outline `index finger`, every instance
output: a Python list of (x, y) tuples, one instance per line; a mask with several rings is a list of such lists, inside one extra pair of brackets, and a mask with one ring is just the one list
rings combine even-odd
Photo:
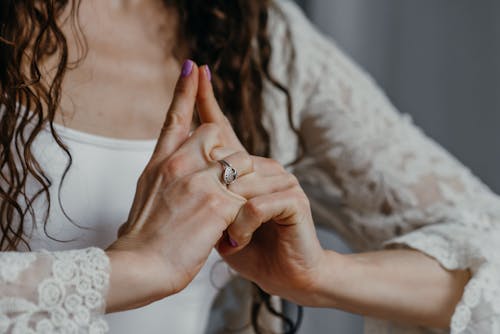
[(188, 138), (192, 121), (198, 87), (198, 82), (199, 78), (197, 65), (192, 60), (186, 60), (182, 67), (181, 73), (176, 86), (171, 104), (167, 113), (165, 122), (163, 126), (155, 148), (152, 159), (158, 159), (162, 160), (170, 155)]

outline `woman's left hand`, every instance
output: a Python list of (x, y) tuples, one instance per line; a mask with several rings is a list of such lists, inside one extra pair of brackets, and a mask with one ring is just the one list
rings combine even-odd
[[(241, 209), (236, 219), (227, 230), (228, 235), (219, 242), (217, 248), (221, 255), (229, 265), (244, 277), (256, 283), (265, 291), (303, 305), (307, 306), (315, 287), (315, 281), (323, 264), (325, 253), (317, 239), (308, 199), (295, 177), (274, 160), (260, 157), (253, 157), (254, 165), (254, 172), (238, 178), (228, 189), (246, 198), (247, 202)], [(229, 147), (239, 150), (242, 146), (221, 111), (214, 97), (212, 88), (205, 71), (200, 71), (200, 77), (198, 109), (201, 119), (220, 125), (225, 133), (228, 140), (223, 149), (217, 149), (212, 152), (212, 156), (216, 161), (233, 153)]]
[(295, 177), (274, 160), (253, 156), (255, 172), (241, 177), (229, 186), (229, 190), (247, 199), (234, 221), (227, 230), (228, 237), (218, 244), (218, 250), (228, 264), (246, 278), (256, 283), (266, 292), (277, 295), (302, 305), (308, 305), (315, 290), (315, 281), (323, 267), (324, 252), (317, 238), (308, 199)]

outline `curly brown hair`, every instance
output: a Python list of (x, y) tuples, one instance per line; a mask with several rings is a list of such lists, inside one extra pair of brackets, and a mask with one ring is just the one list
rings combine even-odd
[[(49, 128), (54, 139), (69, 158), (62, 180), (71, 166), (71, 154), (57, 133), (53, 123), (60, 104), (62, 82), (66, 71), (76, 64), (69, 63), (67, 40), (61, 29), (58, 19), (69, 5), (72, 30), (78, 43), (81, 59), (86, 55), (86, 44), (77, 22), (80, 0), (2, 0), (0, 6), (0, 250), (15, 250), (23, 246), (29, 249), (29, 244), (24, 233), (26, 218), (30, 214), (34, 220), (33, 202), (43, 196), (47, 204), (42, 219), (46, 228), (51, 202), (49, 191), (51, 181), (39, 164), (32, 152), (32, 146), (39, 133), (45, 128)], [(176, 8), (180, 19), (180, 36), (188, 45), (190, 57), (195, 61), (212, 67), (215, 92), (221, 106), (243, 144), (252, 155), (270, 156), (270, 138), (262, 123), (263, 105), (263, 86), (266, 79), (286, 96), (290, 126), (301, 139), (293, 125), (291, 116), (292, 108), (291, 97), (287, 88), (272, 77), (269, 68), (272, 51), (267, 29), (268, 17), (271, 0), (217, 0), (208, 2), (201, 0), (163, 0), (166, 6)], [(260, 291), (254, 305), (252, 324), (257, 332), (261, 332), (257, 324), (256, 315), (261, 305), (266, 305), (271, 312), (283, 318), (281, 314), (272, 309), (268, 295)], [(39, 66), (50, 57), (56, 59), (57, 67), (51, 78), (44, 78)], [(34, 179), (39, 186), (33, 194), (26, 190), (28, 177)], [(284, 318), (287, 333), (295, 333), (297, 326), (290, 319)], [(59, 196), (61, 191), (62, 181), (59, 186)], [(59, 206), (63, 207), (58, 195)]]

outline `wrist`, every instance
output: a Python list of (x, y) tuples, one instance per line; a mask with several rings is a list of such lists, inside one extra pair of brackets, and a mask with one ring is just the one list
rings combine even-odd
[(127, 250), (116, 248), (113, 245), (105, 251), (110, 260), (111, 268), (109, 289), (108, 293), (106, 311), (109, 312), (116, 312), (141, 307), (175, 293), (174, 289), (169, 287), (166, 273), (164, 267), (155, 257), (147, 255), (137, 251)]
[(310, 292), (310, 297), (307, 306), (316, 307), (320, 307), (339, 308), (339, 292), (343, 287), (343, 283), (345, 280), (344, 274), (348, 272), (349, 262), (349, 258), (345, 255), (329, 250), (324, 250), (323, 257), (313, 281), (312, 288)]

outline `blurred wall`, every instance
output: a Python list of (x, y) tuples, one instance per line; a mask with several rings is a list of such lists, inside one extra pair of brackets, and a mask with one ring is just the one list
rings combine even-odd
[[(427, 133), (455, 155), (496, 192), (500, 194), (500, 1), (492, 0), (418, 0), (297, 0), (321, 31), (331, 36), (338, 44), (376, 79), (400, 111), (411, 114), (415, 121)], [(301, 333), (362, 333), (362, 322), (360, 318), (336, 311), (307, 309)], [(320, 232), (320, 236), (327, 247), (346, 251), (345, 246), (334, 236)]]

